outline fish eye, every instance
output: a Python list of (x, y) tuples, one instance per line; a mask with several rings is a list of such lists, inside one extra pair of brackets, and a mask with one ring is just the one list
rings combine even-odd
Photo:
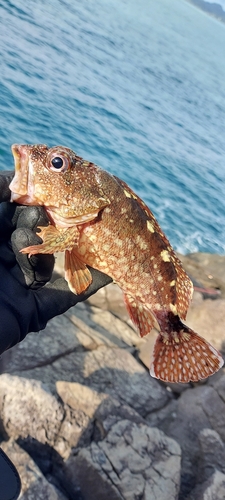
[(50, 170), (57, 172), (64, 172), (68, 169), (69, 165), (69, 160), (66, 155), (60, 155), (55, 153), (54, 156), (50, 157), (50, 159), (49, 166)]
[(60, 157), (55, 157), (51, 160), (52, 166), (56, 169), (61, 169), (63, 165), (63, 159)]

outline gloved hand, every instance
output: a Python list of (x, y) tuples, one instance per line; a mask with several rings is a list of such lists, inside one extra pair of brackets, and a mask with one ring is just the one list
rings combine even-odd
[(113, 281), (109, 276), (90, 268), (94, 280), (85, 292), (77, 296), (70, 291), (66, 282), (63, 278), (58, 279), (53, 283), (48, 283), (51, 277), (54, 265), (54, 256), (40, 254), (29, 257), (25, 254), (21, 254), (20, 250), (27, 246), (41, 243), (41, 239), (35, 234), (37, 226), (49, 224), (45, 211), (42, 207), (25, 207), (8, 202), (10, 195), (9, 184), (14, 176), (14, 172), (0, 172), (0, 354), (25, 338), (28, 332), (42, 330), (51, 318), (62, 313), (79, 302), (85, 300), (101, 288)]

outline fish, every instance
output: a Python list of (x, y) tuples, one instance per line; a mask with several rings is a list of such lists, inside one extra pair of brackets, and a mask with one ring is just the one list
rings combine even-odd
[(141, 337), (147, 336), (153, 328), (157, 328), (158, 334), (153, 350), (150, 371), (152, 376), (165, 382), (178, 383), (196, 382), (213, 374), (223, 366), (223, 359), (217, 349), (196, 333), (184, 323), (193, 293), (193, 285), (171, 245), (151, 211), (141, 198), (122, 180), (79, 156), (69, 148), (61, 146), (49, 147), (43, 144), (31, 145), (23, 145), (13, 144), (12, 149), (15, 166), (15, 174), (10, 185), (11, 193), (11, 201), (24, 205), (44, 206), (50, 222), (48, 226), (37, 228), (42, 243), (24, 248), (20, 251), (29, 255), (45, 253), (65, 252), (65, 277), (72, 292), (79, 295), (93, 282), (89, 267), (94, 268), (108, 275), (123, 291), (125, 304), (129, 314)]

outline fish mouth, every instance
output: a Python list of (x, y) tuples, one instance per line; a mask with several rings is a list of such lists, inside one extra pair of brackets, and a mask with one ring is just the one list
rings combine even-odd
[(29, 152), (30, 154), (29, 146), (23, 145), (13, 144), (11, 148), (14, 159), (15, 169), (15, 173), (14, 177), (9, 186), (11, 193), (11, 197), (10, 201), (28, 205), (34, 203), (34, 199), (33, 194), (31, 188), (31, 183), (29, 183)]

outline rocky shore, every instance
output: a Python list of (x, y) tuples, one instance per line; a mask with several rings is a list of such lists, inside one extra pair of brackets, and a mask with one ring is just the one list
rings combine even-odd
[[(134, 330), (123, 305), (122, 295), (116, 285), (109, 285), (86, 302), (76, 306), (63, 315), (52, 320), (43, 332), (30, 334), (23, 342), (3, 355), (0, 361), (0, 431), (1, 445), (18, 468), (22, 482), (21, 500), (217, 500), (225, 498), (225, 373), (223, 369), (205, 381), (198, 383), (167, 385), (150, 377), (148, 370), (150, 355), (156, 333), (152, 333), (147, 339), (140, 339)], [(187, 320), (189, 325), (208, 340), (225, 355), (225, 257), (195, 253), (181, 258), (196, 287)], [(62, 271), (59, 257), (56, 264), (56, 271)]]

